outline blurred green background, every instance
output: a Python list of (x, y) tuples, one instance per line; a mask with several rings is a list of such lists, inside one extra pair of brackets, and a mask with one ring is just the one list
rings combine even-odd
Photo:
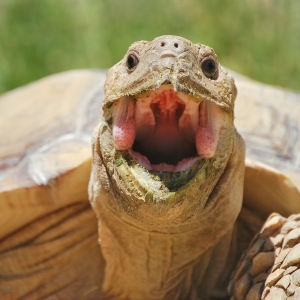
[(108, 68), (121, 59), (132, 42), (139, 40), (151, 40), (157, 36), (167, 34), (181, 35), (192, 41), (206, 44), (214, 48), (223, 65), (260, 81), (300, 91), (300, 0), (150, 0), (146, 1), (130, 0), (0, 0), (0, 93), (4, 92), (50, 74), (76, 68)]

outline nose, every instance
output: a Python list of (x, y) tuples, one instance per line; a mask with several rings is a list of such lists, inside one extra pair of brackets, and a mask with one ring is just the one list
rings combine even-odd
[(171, 36), (166, 36), (168, 37), (164, 37), (156, 42), (158, 42), (158, 47), (161, 52), (160, 57), (162, 58), (168, 56), (176, 56), (184, 50), (184, 46), (182, 42), (177, 37)]

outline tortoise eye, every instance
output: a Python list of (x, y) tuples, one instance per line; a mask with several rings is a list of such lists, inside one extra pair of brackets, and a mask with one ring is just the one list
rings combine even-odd
[(208, 58), (204, 58), (201, 63), (201, 67), (204, 74), (207, 77), (214, 80), (217, 79), (218, 75), (217, 62), (216, 64), (215, 60), (210, 57)]
[(129, 71), (131, 71), (138, 65), (139, 61), (138, 57), (134, 54), (129, 54), (127, 58), (126, 64)]

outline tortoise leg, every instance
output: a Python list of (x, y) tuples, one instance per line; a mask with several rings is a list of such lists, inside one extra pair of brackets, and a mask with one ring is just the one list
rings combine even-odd
[(300, 299), (300, 214), (292, 215), (287, 219), (273, 212), (269, 217), (262, 229), (254, 238), (250, 246), (243, 256), (232, 277), (229, 287), (229, 292), (231, 296), (230, 300), (251, 299), (263, 299), (267, 300), (274, 299)]

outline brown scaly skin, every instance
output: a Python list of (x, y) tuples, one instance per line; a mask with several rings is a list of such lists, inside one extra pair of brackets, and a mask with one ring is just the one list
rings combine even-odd
[[(183, 38), (171, 36), (162, 36), (150, 42), (141, 41), (133, 44), (129, 49), (123, 60), (110, 69), (105, 86), (104, 119), (95, 131), (93, 141), (93, 167), (90, 185), (90, 199), (99, 221), (99, 239), (106, 264), (103, 291), (109, 297), (120, 299), (209, 299), (214, 295), (226, 295), (226, 288), (230, 273), (237, 259), (232, 246), (232, 234), (235, 222), (241, 209), (242, 201), (244, 170), (244, 143), (233, 126), (233, 112), (236, 89), (232, 77), (220, 66), (212, 48), (199, 44), (194, 44)], [(175, 90), (191, 95), (195, 102), (204, 99), (216, 103), (222, 111), (223, 125), (215, 155), (209, 159), (204, 159), (193, 178), (185, 185), (174, 191), (169, 191), (161, 180), (129, 158), (127, 151), (116, 151), (112, 136), (110, 103), (123, 96), (129, 95), (136, 96), (150, 90), (154, 90), (163, 84), (172, 84)], [(218, 77), (213, 79), (207, 78), (201, 70), (201, 61), (207, 57), (211, 57), (216, 61), (218, 68)], [(127, 54), (133, 52), (139, 57), (139, 63), (134, 71), (128, 72), (126, 65)], [(160, 54), (167, 49), (176, 50), (177, 57), (160, 59)]]
[(285, 218), (276, 213), (272, 213), (269, 217), (260, 231), (251, 242), (248, 249), (243, 256), (231, 279), (229, 289), (231, 296), (230, 300), (251, 299), (258, 299), (267, 300), (286, 299), (284, 300), (300, 299), (300, 271), (299, 267), (300, 259), (300, 214), (291, 215), (289, 218)]

